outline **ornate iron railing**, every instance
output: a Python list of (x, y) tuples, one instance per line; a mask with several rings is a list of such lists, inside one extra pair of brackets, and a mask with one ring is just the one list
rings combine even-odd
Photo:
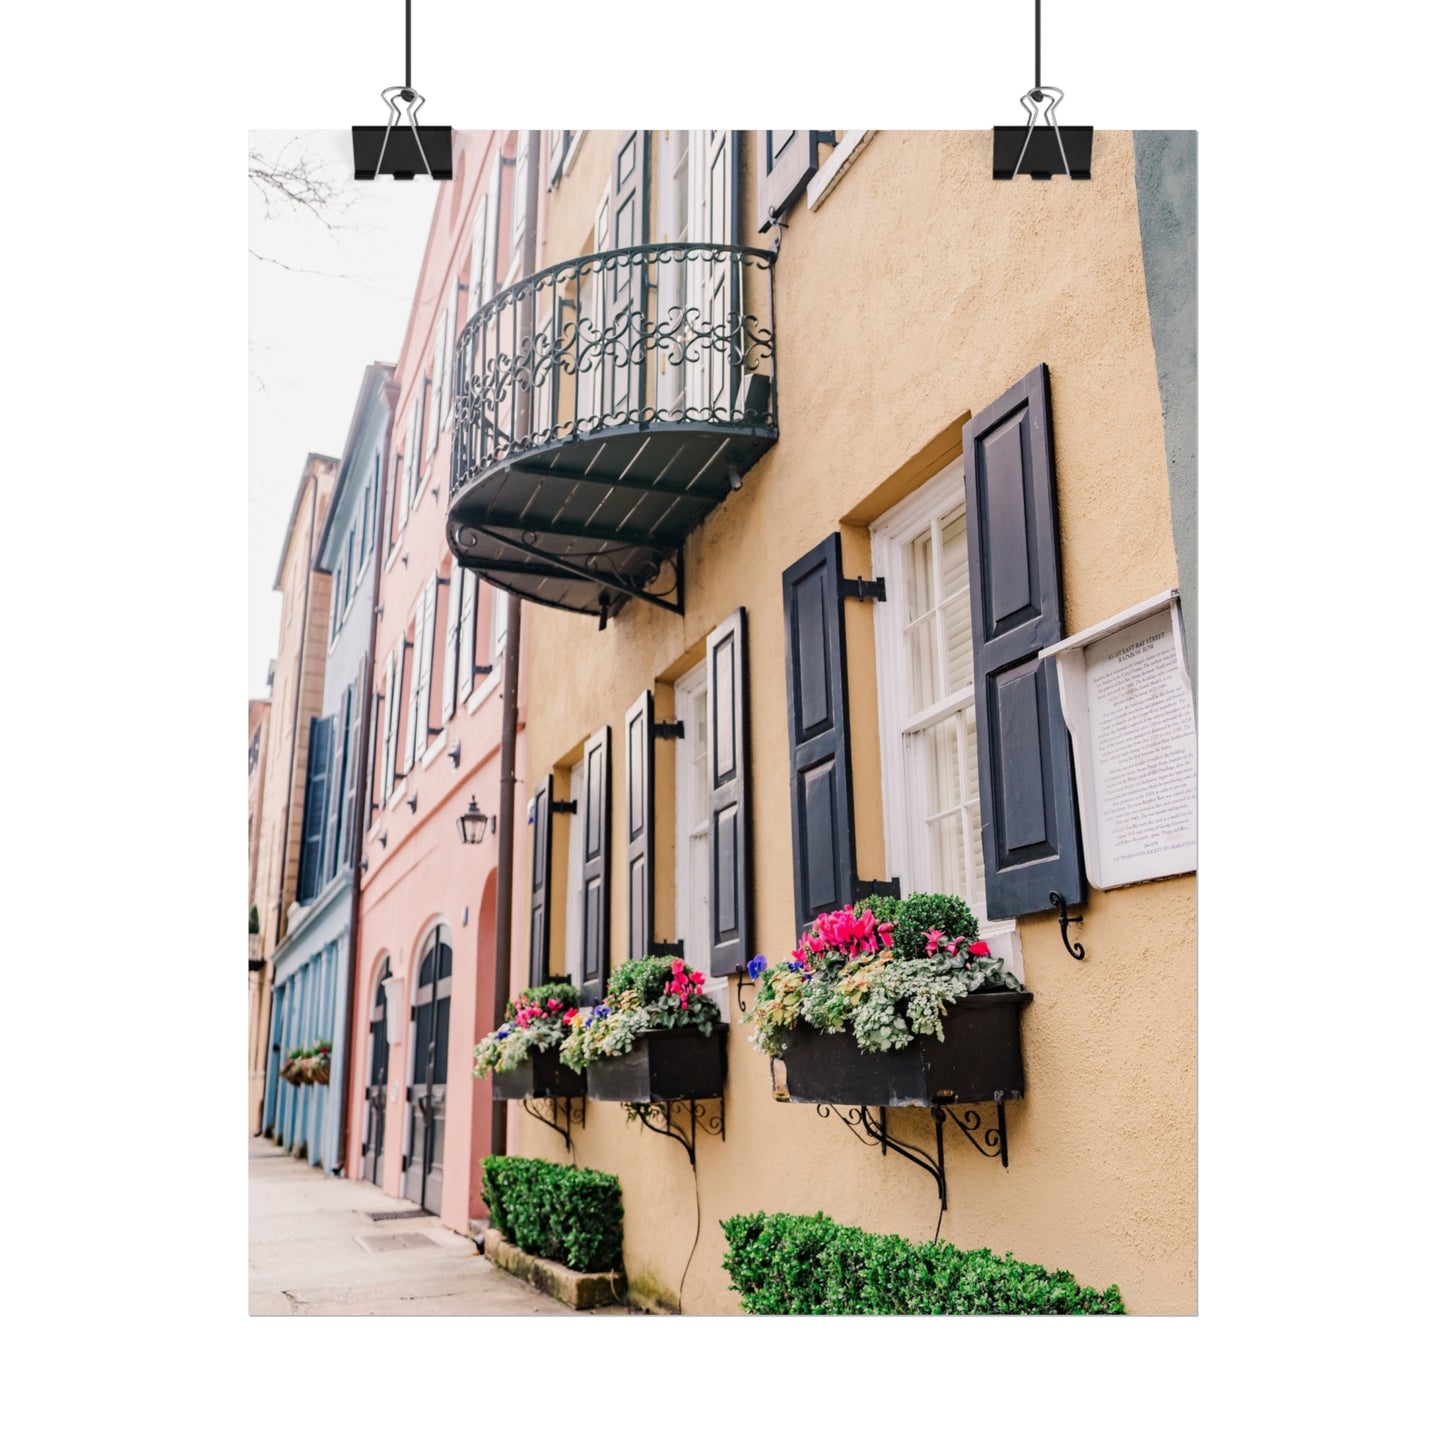
[(776, 436), (772, 252), (725, 245), (671, 244), (625, 248), (569, 260), (525, 278), (486, 302), (460, 332), (454, 357), (456, 410), (451, 477), (452, 495), (507, 462), (590, 438), (661, 428), (727, 431)]

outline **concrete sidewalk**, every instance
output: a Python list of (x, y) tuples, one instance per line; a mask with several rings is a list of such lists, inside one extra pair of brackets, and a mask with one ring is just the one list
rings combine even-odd
[(559, 1315), (579, 1318), (630, 1313), (623, 1304), (577, 1313), (495, 1268), (479, 1254), (474, 1243), (442, 1226), (434, 1216), (374, 1223), (369, 1213), (409, 1209), (410, 1201), (394, 1199), (368, 1183), (334, 1178), (299, 1162), (265, 1138), (249, 1140), (249, 1286), (251, 1315)]

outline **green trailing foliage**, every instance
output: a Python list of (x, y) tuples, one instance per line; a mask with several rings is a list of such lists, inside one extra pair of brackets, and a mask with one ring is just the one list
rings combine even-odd
[(474, 1050), (474, 1076), (481, 1078), (488, 1074), (509, 1072), (525, 1064), (530, 1053), (559, 1047), (567, 1035), (571, 1019), (577, 1014), (580, 1001), (578, 990), (566, 979), (553, 979), (529, 988), (507, 1003), (503, 1024), (479, 1041)]
[(585, 1013), (574, 1011), (568, 1015), (568, 1031), (562, 1042), (559, 1057), (564, 1065), (578, 1072), (603, 1059), (619, 1057), (631, 1052), (641, 1035), (648, 1030), (694, 1027), (707, 1036), (721, 1017), (717, 1003), (703, 993), (707, 977), (699, 971), (689, 970), (682, 959), (651, 956), (623, 961), (610, 975), (608, 992), (603, 1003)]
[(966, 1250), (941, 1242), (914, 1244), (895, 1235), (879, 1235), (836, 1224), (821, 1213), (810, 1217), (761, 1213), (735, 1216), (721, 1222), (729, 1246), (723, 1264), (747, 1314), (893, 1315), (990, 1314), (1124, 1314), (1124, 1307), (1116, 1284), (1101, 1292), (1077, 1283), (1071, 1274), (1017, 1261), (1010, 1254), (1000, 1257), (985, 1248)]
[(490, 1212), (492, 1224), (504, 1237), (528, 1254), (558, 1262), (582, 1273), (607, 1272), (622, 1267), (622, 1202), (618, 1177), (543, 1160), (510, 1156), (493, 1156), (482, 1159), (483, 1182), (482, 1197)]

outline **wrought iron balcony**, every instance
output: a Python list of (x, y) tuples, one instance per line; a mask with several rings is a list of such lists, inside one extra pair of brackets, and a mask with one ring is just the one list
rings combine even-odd
[(627, 597), (682, 611), (682, 544), (778, 438), (770, 251), (720, 245), (680, 244), (625, 248), (569, 260), (524, 279), (484, 304), (458, 337), (448, 539), (458, 559), (492, 583), (540, 603), (608, 618)]

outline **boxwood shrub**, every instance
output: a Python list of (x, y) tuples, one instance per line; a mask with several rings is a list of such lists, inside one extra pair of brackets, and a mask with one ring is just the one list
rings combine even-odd
[(1070, 1274), (998, 1256), (985, 1248), (966, 1251), (947, 1243), (913, 1244), (895, 1235), (879, 1235), (836, 1224), (821, 1213), (812, 1217), (759, 1213), (735, 1216), (721, 1223), (729, 1245), (723, 1264), (748, 1314), (896, 1315), (981, 1314), (1124, 1314), (1124, 1309), (1116, 1284), (1101, 1292), (1078, 1284)]
[(558, 1262), (580, 1272), (606, 1272), (622, 1267), (622, 1207), (619, 1181), (615, 1176), (536, 1159), (511, 1156), (493, 1156), (482, 1159), (483, 1181), (482, 1197), (489, 1209), (493, 1226), (526, 1253)]

